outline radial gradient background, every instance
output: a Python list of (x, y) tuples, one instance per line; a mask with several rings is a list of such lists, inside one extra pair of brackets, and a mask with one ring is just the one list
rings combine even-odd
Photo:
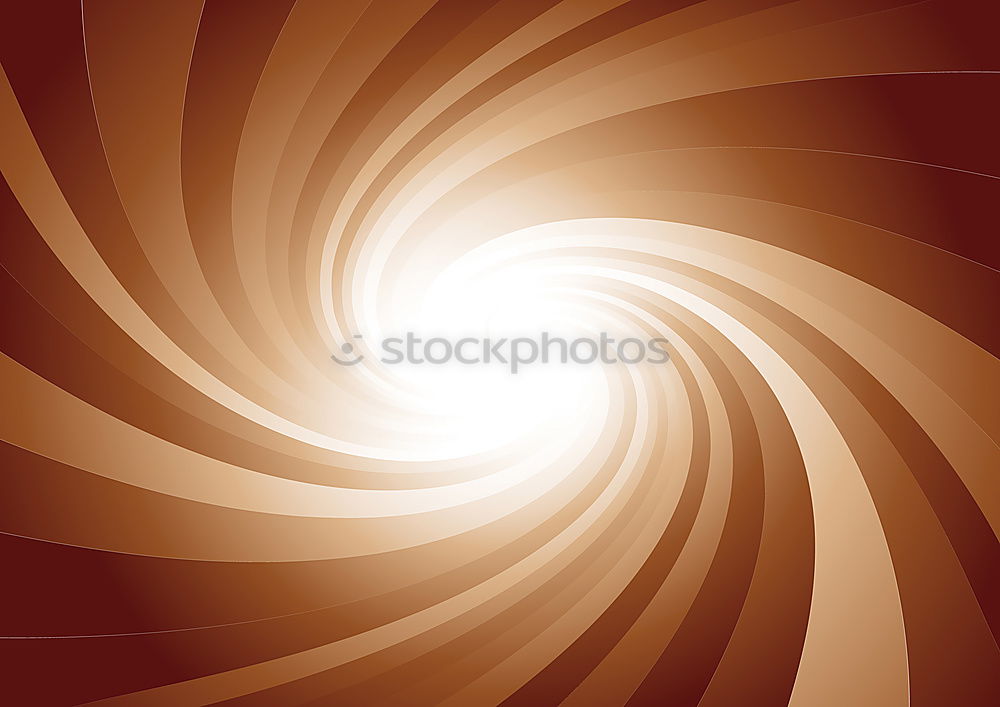
[[(987, 0), (0, 0), (0, 338), (0, 676), (2, 705), (370, 705), (960, 707), (1000, 704), (1000, 225), (1000, 5)], [(506, 328), (625, 332), (670, 340), (667, 365), (535, 367), (516, 376), (490, 367), (384, 366), (364, 343), (396, 331), (500, 331)], [(365, 360), (348, 368), (329, 358), (358, 334)]]

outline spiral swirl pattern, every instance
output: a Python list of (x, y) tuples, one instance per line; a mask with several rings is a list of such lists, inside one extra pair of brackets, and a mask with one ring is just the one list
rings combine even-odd
[[(187, 0), (157, 3), (5, 3), (0, 28), (2, 387), (3, 696), (7, 704), (486, 705), (995, 706), (1000, 695), (1000, 360), (1000, 240), (995, 211), (1000, 192), (998, 9), (981, 0)], [(411, 328), (448, 333), (528, 328), (666, 338), (668, 365), (535, 367), (516, 375), (490, 367), (383, 366), (368, 347), (381, 336)], [(338, 366), (330, 356), (358, 341), (359, 365)]]

